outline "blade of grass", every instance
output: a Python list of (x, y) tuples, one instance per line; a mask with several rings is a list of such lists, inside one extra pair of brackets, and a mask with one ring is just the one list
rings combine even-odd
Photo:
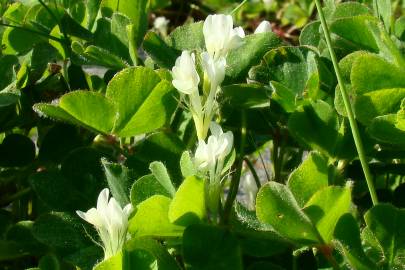
[(324, 34), (335, 72), (343, 99), (345, 107), (348, 117), (352, 133), (358, 154), (365, 177), (373, 204), (374, 205), (378, 204), (378, 200), (370, 171), (366, 157), (362, 141), (360, 135), (357, 123), (354, 116), (349, 98), (346, 87), (343, 81), (340, 69), (337, 58), (332, 46), (332, 43), (330, 34), (320, 1), (321, 0), (315, 0), (315, 2), (321, 22)]

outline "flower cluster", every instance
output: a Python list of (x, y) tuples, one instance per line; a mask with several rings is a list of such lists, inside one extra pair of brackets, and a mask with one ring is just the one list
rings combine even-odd
[[(199, 140), (204, 140), (207, 135), (210, 123), (218, 107), (216, 100), (216, 96), (225, 77), (226, 58), (230, 50), (240, 47), (243, 43), (245, 35), (244, 30), (240, 27), (234, 28), (232, 16), (219, 14), (217, 15), (209, 15), (206, 19), (203, 25), (203, 33), (206, 47), (206, 51), (199, 54), (200, 60), (204, 73), (202, 97), (200, 95), (199, 87), (201, 80), (196, 67), (196, 55), (188, 51), (183, 51), (181, 55), (177, 59), (175, 65), (172, 69), (173, 80), (172, 82), (175, 88), (183, 95), (183, 99), (192, 114), (196, 129), (197, 135)], [(271, 26), (269, 22), (264, 21), (255, 29), (255, 34), (267, 32), (271, 31)]]
[[(225, 78), (226, 58), (230, 50), (236, 49), (243, 44), (245, 36), (244, 30), (240, 27), (234, 28), (232, 16), (219, 14), (220, 15), (209, 15), (206, 19), (203, 25), (203, 32), (206, 49), (198, 55), (203, 71), (203, 79), (202, 81), (197, 70), (196, 59), (196, 54), (188, 51), (183, 51), (180, 57), (177, 58), (175, 65), (172, 69), (173, 80), (172, 84), (182, 95), (183, 100), (193, 117), (194, 122), (198, 139), (198, 145), (194, 157), (194, 162), (200, 173), (207, 175), (209, 180), (207, 183), (207, 197), (206, 199), (208, 208), (215, 220), (220, 202), (221, 182), (224, 164), (226, 158), (230, 153), (233, 147), (233, 134), (229, 131), (224, 133), (221, 127), (212, 120), (218, 108), (216, 97), (221, 85)], [(265, 33), (271, 31), (271, 26), (269, 22), (264, 21), (255, 29), (255, 34)], [(200, 97), (199, 85), (201, 81), (203, 86)], [(205, 140), (210, 129), (211, 133), (206, 143)]]
[(206, 138), (211, 120), (215, 113), (217, 108), (216, 97), (218, 90), (225, 77), (226, 57), (230, 50), (238, 47), (242, 44), (244, 36), (243, 28), (233, 28), (233, 21), (231, 16), (227, 15), (209, 15), (205, 21), (203, 27), (203, 32), (207, 51), (203, 52), (199, 55), (204, 73), (203, 88), (204, 96), (200, 98), (199, 85), (201, 80), (196, 68), (196, 63), (195, 54), (188, 51), (183, 51), (181, 55), (176, 61), (175, 65), (172, 70), (173, 78), (172, 82), (176, 89), (184, 95), (184, 99), (193, 116), (198, 138), (203, 141)]
[(83, 219), (94, 226), (97, 231), (102, 242), (102, 246), (104, 250), (104, 258), (105, 260), (117, 254), (122, 248), (127, 238), (128, 218), (133, 209), (131, 204), (126, 205), (123, 209), (113, 197), (109, 198), (109, 189), (105, 188), (99, 194), (97, 202), (97, 207), (89, 209), (87, 212), (77, 211), (75, 212)]
[(233, 135), (231, 131), (224, 133), (221, 127), (214, 122), (211, 122), (210, 129), (211, 134), (206, 142), (200, 139), (194, 156), (194, 161), (195, 165), (201, 173), (208, 175), (208, 179), (206, 191), (207, 191), (207, 195), (206, 199), (208, 208), (212, 215), (214, 220), (215, 220), (220, 202), (220, 192), (222, 187), (221, 182), (225, 161), (231, 152), (233, 147)]

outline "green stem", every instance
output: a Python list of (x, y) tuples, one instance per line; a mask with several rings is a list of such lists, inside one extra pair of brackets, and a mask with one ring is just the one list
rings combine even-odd
[(42, 36), (55, 41), (62, 43), (64, 43), (64, 40), (60, 39), (42, 32), (34, 30), (19, 26), (15, 25), (11, 25), (6, 23), (0, 22), (1, 27), (2, 26), (14, 28), (25, 31)]
[(329, 30), (326, 21), (321, 5), (319, 0), (315, 0), (316, 5), (319, 15), (324, 32), (325, 37), (331, 58), (337, 78), (339, 86), (343, 99), (346, 110), (357, 151), (367, 183), (371, 198), (374, 205), (378, 204), (378, 200), (368, 164), (365, 153), (362, 141), (360, 135), (357, 123), (354, 116), (351, 105), (344, 81), (343, 81), (337, 58), (334, 51), (332, 47), (332, 43)]
[(232, 15), (242, 7), (248, 0), (245, 0), (243, 1), (236, 7), (231, 11), (230, 15)]
[(261, 184), (260, 179), (252, 163), (248, 158), (244, 158), (244, 160), (252, 174), (256, 184), (257, 188), (259, 189), (261, 188)]
[(246, 141), (247, 127), (246, 113), (243, 109), (241, 117), (242, 118), (241, 137), (239, 154), (237, 160), (236, 172), (232, 175), (230, 190), (225, 203), (222, 221), (224, 224), (228, 224), (230, 215), (234, 201), (235, 201), (238, 191), (241, 176), (242, 168), (244, 157), (244, 149)]

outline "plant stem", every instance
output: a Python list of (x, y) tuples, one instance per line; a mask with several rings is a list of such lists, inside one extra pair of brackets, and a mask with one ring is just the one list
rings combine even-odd
[(246, 125), (247, 125), (246, 118), (246, 112), (242, 109), (241, 119), (242, 117), (241, 137), (239, 154), (237, 160), (236, 172), (232, 175), (230, 190), (225, 203), (222, 220), (222, 224), (228, 224), (230, 215), (234, 201), (236, 198), (238, 191), (241, 175), (244, 158), (244, 150), (246, 139), (247, 130)]
[(248, 158), (244, 158), (244, 160), (246, 163), (253, 176), (254, 179), (257, 187), (259, 190), (261, 187), (261, 183), (258, 175), (252, 163)]
[(11, 25), (6, 23), (0, 22), (1, 27), (2, 26), (14, 28), (25, 31), (42, 36), (55, 41), (62, 43), (64, 42), (63, 40), (47, 34), (42, 32), (31, 29), (30, 29), (23, 27), (15, 25)]
[(242, 7), (248, 0), (243, 0), (240, 4), (231, 11), (230, 15), (232, 15)]
[(374, 205), (378, 204), (378, 200), (368, 164), (359, 131), (358, 126), (353, 113), (350, 101), (345, 84), (344, 84), (341, 73), (338, 63), (336, 55), (332, 47), (332, 43), (329, 30), (326, 21), (321, 5), (319, 0), (315, 0), (316, 5), (319, 15), (324, 32), (325, 37), (331, 58), (337, 78), (339, 86), (343, 99), (346, 110), (348, 116), (351, 129), (355, 144), (365, 177), (368, 187), (373, 204)]

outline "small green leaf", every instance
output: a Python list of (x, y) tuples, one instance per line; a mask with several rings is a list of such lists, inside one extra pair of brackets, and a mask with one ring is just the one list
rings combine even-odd
[(152, 173), (156, 179), (165, 189), (172, 197), (175, 195), (176, 191), (175, 189), (165, 166), (162, 162), (155, 161), (150, 164), (149, 168)]
[(197, 171), (194, 164), (192, 159), (190, 156), (190, 152), (188, 151), (184, 151), (180, 159), (180, 167), (183, 177), (188, 178), (186, 177), (196, 175)]
[(300, 108), (291, 115), (288, 122), (288, 126), (291, 133), (297, 141), (309, 146), (313, 149), (321, 151), (331, 156), (334, 155), (336, 145), (339, 139), (339, 125), (338, 116), (330, 105), (323, 101), (319, 100)]
[(231, 103), (230, 104), (235, 107), (246, 108), (253, 108), (268, 107), (270, 103), (269, 93), (269, 89), (264, 87), (259, 84), (233, 84), (235, 85), (230, 85), (222, 87), (222, 90), (225, 102)]
[(122, 252), (119, 252), (113, 256), (101, 262), (94, 266), (94, 270), (122, 270)]
[(389, 114), (391, 115), (386, 115), (375, 118), (371, 123), (368, 130), (372, 137), (383, 143), (390, 145), (398, 146), (404, 149), (405, 145), (405, 131), (400, 129), (396, 127), (397, 119), (397, 114)]
[(288, 187), (291, 191), (300, 206), (303, 207), (313, 195), (319, 190), (328, 186), (328, 167), (327, 160), (323, 156), (316, 152), (311, 152), (304, 162), (296, 169), (290, 174), (288, 181)]
[(249, 70), (253, 65), (257, 65), (266, 53), (271, 49), (281, 45), (281, 40), (277, 36), (277, 35), (271, 32), (272, 33), (265, 33), (250, 35), (244, 38), (244, 42), (242, 46), (234, 50), (230, 51), (227, 57), (226, 82), (235, 82), (239, 80), (243, 80), (247, 77)]
[(198, 223), (204, 219), (206, 215), (205, 202), (205, 185), (203, 180), (199, 179), (194, 176), (190, 176), (184, 180), (178, 189), (170, 205), (169, 211), (168, 213), (169, 221), (178, 225), (187, 226), (191, 224)]
[(132, 186), (131, 191), (131, 203), (135, 206), (154, 195), (162, 195), (167, 197), (171, 197), (172, 196), (159, 182), (154, 175), (150, 174), (151, 175), (146, 175), (136, 180)]
[(59, 102), (59, 107), (64, 110), (67, 114), (76, 119), (76, 121), (87, 127), (90, 127), (102, 133), (109, 133), (112, 129), (114, 123), (115, 113), (115, 109), (113, 104), (101, 94), (95, 92), (83, 91), (79, 90), (79, 91), (70, 92), (62, 97)]
[(205, 43), (203, 33), (203, 22), (197, 22), (195, 23), (191, 23), (183, 25), (178, 27), (172, 32), (170, 34), (167, 39), (167, 43), (173, 48), (179, 51), (188, 50), (205, 49)]
[(260, 189), (256, 199), (256, 213), (259, 220), (264, 223), (270, 225), (281, 235), (295, 242), (302, 244), (313, 244), (319, 242), (318, 234), (309, 217), (302, 211), (290, 190), (284, 185), (274, 182), (270, 182)]
[(334, 232), (334, 237), (336, 241), (336, 245), (339, 250), (342, 254), (347, 262), (356, 270), (376, 270), (377, 268), (368, 258), (365, 253), (363, 249), (360, 237), (360, 231), (357, 222), (351, 214), (347, 213), (342, 216), (341, 217), (336, 225)]
[(171, 116), (177, 104), (175, 97), (176, 92), (170, 82), (160, 80), (159, 76), (152, 70), (144, 67), (137, 67), (123, 70), (114, 77), (107, 86), (106, 97), (112, 100), (116, 106), (118, 111), (118, 117), (114, 127), (114, 132), (123, 137), (136, 135), (152, 131), (163, 126)]
[(403, 228), (403, 224), (405, 224), (405, 209), (398, 209), (391, 205), (387, 204), (380, 204), (370, 209), (364, 216), (368, 231), (372, 234), (375, 239), (376, 249), (382, 249), (382, 264), (388, 268), (386, 269), (401, 269), (405, 263), (405, 236)]
[(316, 192), (306, 204), (304, 210), (311, 220), (316, 227), (325, 242), (328, 243), (332, 240), (333, 232), (338, 221), (341, 216), (349, 211), (350, 206), (351, 202), (351, 189), (348, 187), (344, 187), (330, 186)]
[(131, 181), (128, 168), (120, 164), (108, 162), (104, 157), (101, 161), (103, 166), (107, 181), (109, 187), (112, 195), (119, 203), (123, 207), (130, 202), (129, 198), (129, 194), (130, 188), (132, 181)]
[[(157, 261), (157, 265), (158, 269), (177, 270), (179, 269), (178, 265), (174, 258), (169, 253), (165, 247), (157, 241), (149, 238), (141, 237), (143, 238), (134, 238), (127, 242), (124, 248), (124, 266), (123, 270), (131, 270), (135, 268), (138, 269), (144, 269), (144, 268), (140, 268), (139, 257), (137, 255), (134, 261), (133, 252), (136, 251), (142, 251), (146, 252), (152, 256)], [(150, 269), (151, 265), (149, 264), (145, 266), (145, 270)]]
[(167, 197), (160, 195), (155, 195), (138, 204), (137, 207), (136, 214), (130, 219), (128, 231), (134, 236), (139, 237), (143, 236), (162, 237), (178, 237), (182, 235), (184, 227), (175, 225), (170, 222), (168, 217), (169, 207), (171, 203), (171, 199)]
[(169, 46), (154, 32), (151, 31), (147, 33), (143, 42), (143, 48), (146, 52), (160, 67), (170, 69), (175, 65), (175, 62), (179, 54), (176, 50)]

